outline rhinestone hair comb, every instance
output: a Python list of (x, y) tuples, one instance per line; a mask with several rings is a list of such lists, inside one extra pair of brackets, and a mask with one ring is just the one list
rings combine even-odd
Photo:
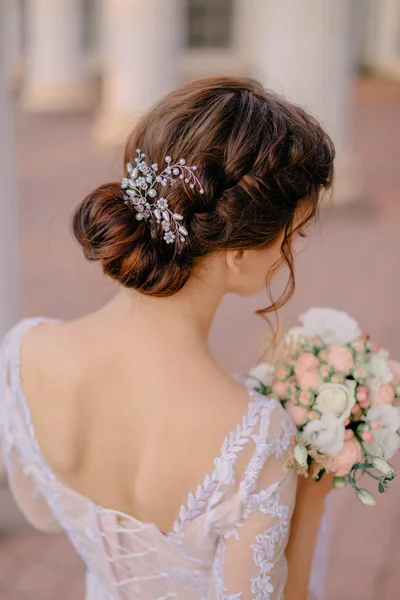
[(188, 234), (183, 222), (184, 217), (180, 213), (175, 213), (170, 210), (168, 200), (160, 194), (158, 198), (158, 191), (154, 188), (158, 184), (163, 188), (175, 184), (178, 179), (182, 180), (192, 188), (198, 187), (200, 195), (205, 192), (195, 173), (197, 166), (187, 166), (185, 159), (181, 159), (175, 164), (171, 164), (173, 159), (169, 156), (165, 156), (166, 167), (160, 173), (158, 164), (154, 163), (150, 167), (146, 162), (144, 153), (138, 148), (136, 152), (135, 167), (130, 162), (126, 166), (128, 176), (122, 179), (121, 186), (124, 192), (125, 203), (132, 206), (137, 211), (136, 220), (149, 220), (154, 218), (161, 227), (164, 233), (163, 238), (168, 245), (176, 242), (178, 246), (185, 242)]

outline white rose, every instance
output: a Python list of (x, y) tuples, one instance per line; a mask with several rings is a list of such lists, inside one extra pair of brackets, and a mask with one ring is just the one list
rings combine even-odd
[(332, 414), (328, 413), (322, 415), (320, 419), (311, 421), (306, 425), (302, 433), (302, 441), (317, 449), (320, 453), (335, 456), (343, 448), (344, 442), (345, 429), (343, 423)]
[(327, 383), (321, 385), (318, 390), (318, 394), (316, 398), (315, 408), (324, 414), (332, 414), (342, 422), (350, 416), (353, 407), (356, 401), (355, 392), (356, 384), (354, 381), (346, 380), (345, 384)]
[(299, 319), (308, 335), (320, 337), (325, 344), (329, 346), (334, 345), (341, 346), (346, 345), (356, 339), (361, 335), (361, 331), (356, 321), (349, 316), (346, 312), (328, 308), (312, 308), (300, 316)]
[(400, 428), (400, 417), (399, 410), (394, 406), (387, 404), (378, 404), (372, 406), (367, 412), (366, 419), (373, 422), (379, 423), (380, 427), (373, 430), (374, 439), (370, 442), (363, 442), (365, 449), (372, 455), (389, 461), (400, 448), (400, 438), (398, 431)]
[(252, 389), (260, 387), (260, 382), (264, 385), (268, 387), (272, 385), (273, 378), (275, 370), (273, 366), (267, 363), (260, 363), (255, 367), (251, 369), (247, 378), (245, 382), (246, 387)]
[(369, 370), (372, 376), (371, 386), (378, 388), (383, 384), (387, 384), (391, 382), (393, 378), (393, 374), (390, 368), (389, 363), (389, 355), (388, 351), (381, 349), (379, 352), (370, 356)]

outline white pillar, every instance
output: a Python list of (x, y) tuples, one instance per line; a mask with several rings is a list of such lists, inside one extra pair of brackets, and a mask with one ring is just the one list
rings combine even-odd
[(346, 0), (262, 0), (256, 0), (258, 10), (254, 12), (257, 53), (255, 60), (255, 76), (267, 86), (305, 107), (317, 118), (321, 121), (333, 139), (337, 149), (335, 199), (339, 202), (354, 200), (359, 193), (356, 189), (349, 145), (349, 127), (351, 118), (352, 96), (351, 92), (353, 75), (351, 44), (351, 24), (350, 3)]
[(102, 106), (96, 132), (99, 139), (105, 143), (119, 141), (126, 137), (128, 130), (140, 115), (175, 87), (179, 82), (178, 51), (181, 45), (183, 11), (179, 0), (105, 0), (104, 39), (104, 78)]
[(236, 65), (236, 72), (240, 71), (247, 76), (252, 76), (252, 67), (254, 60), (255, 49), (254, 28), (254, 19), (258, 17), (253, 11), (248, 0), (234, 0), (233, 41), (233, 49), (237, 55), (236, 60), (239, 70)]
[(7, 21), (8, 24), (2, 34), (6, 39), (8, 58), (8, 62), (10, 70), (10, 75), (12, 79), (12, 86), (14, 89), (18, 89), (21, 83), (23, 71), (22, 28), (22, 0), (7, 0), (7, 7), (8, 12)]
[[(17, 196), (16, 197), (13, 141), (12, 110), (12, 97), (10, 87), (10, 66), (9, 62), (11, 54), (8, 46), (9, 38), (5, 33), (10, 25), (12, 19), (11, 0), (0, 0), (0, 140), (0, 339), (2, 339), (7, 330), (17, 321), (20, 315), (19, 298), (19, 242)], [(3, 475), (2, 459), (0, 454), (0, 482)]]
[(87, 79), (87, 65), (83, 50), (84, 30), (83, 9), (81, 0), (27, 0), (27, 59), (25, 85), (22, 97), (22, 104), (25, 109), (36, 112), (81, 110), (93, 105), (93, 91)]
[(367, 35), (365, 58), (365, 64), (375, 72), (380, 75), (391, 78), (400, 79), (400, 0), (367, 0), (368, 8)]

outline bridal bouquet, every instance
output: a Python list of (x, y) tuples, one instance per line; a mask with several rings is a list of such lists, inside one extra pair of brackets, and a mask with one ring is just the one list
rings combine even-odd
[(376, 502), (372, 494), (359, 486), (360, 475), (368, 475), (376, 481), (380, 493), (384, 492), (395, 475), (393, 468), (388, 462), (400, 448), (400, 365), (389, 359), (389, 353), (363, 335), (356, 321), (344, 312), (331, 309), (313, 308), (299, 318), (301, 326), (289, 329), (281, 336), (270, 361), (261, 363), (251, 370), (246, 384), (267, 396), (273, 396), (279, 400), (297, 425), (298, 437), (290, 463), (300, 474), (318, 479), (326, 472), (335, 473), (334, 487), (343, 487), (349, 482), (353, 487), (359, 500), (367, 505), (374, 506)]

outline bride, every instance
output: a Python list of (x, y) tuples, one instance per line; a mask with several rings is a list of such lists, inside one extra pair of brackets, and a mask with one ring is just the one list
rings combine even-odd
[(86, 197), (73, 216), (73, 231), (87, 258), (99, 262), (104, 272), (118, 283), (119, 290), (113, 301), (97, 312), (67, 323), (39, 317), (22, 321), (6, 337), (1, 352), (0, 427), (10, 486), (29, 522), (46, 532), (64, 530), (87, 567), (87, 600), (147, 599), (229, 599), (298, 600), (305, 599), (313, 547), (328, 485), (302, 482), (296, 494), (296, 475), (284, 467), (292, 448), (294, 427), (279, 403), (253, 393), (223, 371), (211, 354), (207, 344), (209, 328), (223, 296), (229, 292), (244, 296), (261, 291), (282, 265), (289, 268), (289, 281), (285, 295), (259, 314), (274, 311), (288, 300), (294, 287), (293, 244), (317, 214), (321, 193), (332, 185), (334, 149), (331, 141), (319, 124), (303, 110), (247, 79), (216, 78), (192, 82), (171, 93), (146, 114), (128, 138), (121, 181), (103, 184)]

